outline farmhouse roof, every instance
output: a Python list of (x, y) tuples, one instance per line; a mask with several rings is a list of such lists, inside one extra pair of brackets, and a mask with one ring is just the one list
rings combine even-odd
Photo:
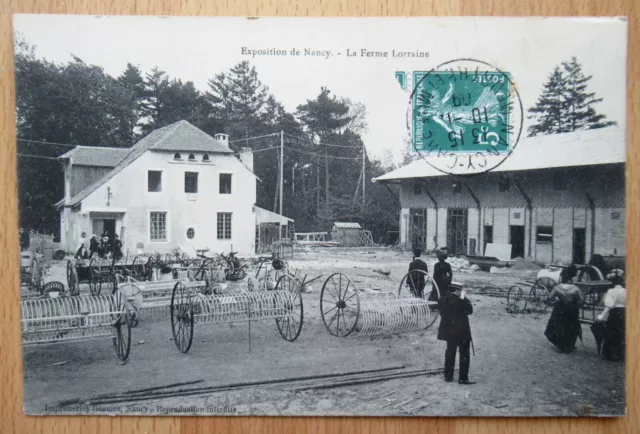
[(128, 148), (99, 147), (78, 146), (57, 158), (62, 159), (72, 159), (73, 165), (104, 167), (114, 167), (132, 150)]
[(215, 153), (233, 154), (232, 150), (186, 121), (182, 120), (155, 130), (132, 146), (122, 160), (108, 173), (101, 179), (90, 185), (68, 201), (65, 206), (73, 206), (78, 204), (92, 193), (111, 179), (148, 150), (175, 151), (201, 151)]
[[(491, 172), (503, 172), (555, 168), (598, 165), (624, 163), (626, 159), (625, 132), (623, 128), (616, 126), (598, 129), (522, 138), (519, 143), (508, 158)], [(404, 166), (373, 179), (373, 182), (384, 181), (388, 182), (406, 179), (445, 176), (446, 174), (434, 168), (423, 159), (418, 159)]]
[(362, 229), (361, 225), (359, 223), (349, 222), (334, 222), (334, 227), (338, 228), (339, 229)]

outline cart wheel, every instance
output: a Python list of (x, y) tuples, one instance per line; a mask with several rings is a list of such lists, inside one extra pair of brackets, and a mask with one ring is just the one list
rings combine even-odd
[(171, 325), (175, 346), (183, 353), (187, 353), (192, 345), (194, 326), (194, 310), (192, 301), (190, 295), (182, 282), (178, 282), (174, 287), (171, 300)]
[(429, 307), (425, 330), (433, 325), (439, 317), (438, 302), (440, 295), (440, 291), (437, 284), (430, 275), (422, 270), (413, 270), (404, 276), (400, 283), (398, 291), (398, 297), (417, 297), (427, 300)]
[(549, 305), (549, 293), (547, 289), (544, 285), (539, 284), (535, 283), (531, 288), (527, 305), (530, 305), (533, 311), (539, 313), (544, 313)]
[(115, 331), (115, 335), (113, 338), (113, 342), (117, 357), (123, 362), (127, 360), (130, 354), (131, 342), (131, 324), (129, 316), (127, 313), (123, 312), (116, 321), (114, 325)]
[(142, 257), (136, 256), (132, 262), (131, 271), (132, 276), (137, 280), (143, 280), (147, 274), (145, 269), (145, 265), (144, 261)]
[(102, 288), (102, 282), (101, 267), (98, 258), (94, 258), (90, 260), (89, 269), (89, 288), (92, 296), (99, 296)]
[[(334, 273), (327, 278), (323, 285), (320, 297), (320, 307), (322, 319), (325, 326), (332, 335), (340, 337), (346, 337), (354, 331), (357, 325), (360, 313), (360, 303), (358, 291), (354, 284), (350, 280), (347, 276), (340, 273)], [(353, 291), (353, 294), (349, 294), (349, 290)]]
[(519, 313), (524, 312), (527, 306), (527, 298), (524, 293), (523, 289), (517, 285), (513, 285), (509, 290), (507, 294), (507, 312), (512, 313)]
[(301, 282), (296, 278), (284, 274), (277, 282), (275, 290), (286, 291), (288, 294), (284, 302), (284, 309), (287, 315), (276, 319), (276, 324), (279, 332), (284, 339), (291, 342), (295, 341), (301, 332), (303, 324), (303, 302), (301, 294)]

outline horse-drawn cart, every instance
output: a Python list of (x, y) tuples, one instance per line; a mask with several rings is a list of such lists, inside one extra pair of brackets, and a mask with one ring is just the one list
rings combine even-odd
[(80, 284), (84, 283), (88, 284), (91, 295), (98, 296), (104, 288), (108, 293), (112, 291), (115, 284), (115, 277), (116, 273), (125, 274), (133, 277), (139, 280), (147, 280), (149, 273), (149, 257), (137, 256), (133, 258), (104, 258), (94, 257), (90, 259), (71, 259), (67, 261), (67, 282), (70, 295), (79, 295), (80, 291)]

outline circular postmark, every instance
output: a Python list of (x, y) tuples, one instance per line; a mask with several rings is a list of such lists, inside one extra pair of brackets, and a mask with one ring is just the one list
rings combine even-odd
[(512, 154), (521, 136), (524, 116), (521, 99), (510, 74), (482, 61), (471, 59), (456, 59), (441, 64), (429, 71), (413, 71), (413, 85), (407, 115), (407, 127), (411, 134), (412, 149), (433, 168), (446, 174), (461, 175), (479, 174), (496, 168)]

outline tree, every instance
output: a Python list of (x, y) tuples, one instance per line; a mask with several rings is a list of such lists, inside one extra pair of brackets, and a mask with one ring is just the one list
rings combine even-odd
[(130, 63), (129, 62), (124, 72), (118, 77), (118, 81), (127, 89), (131, 92), (133, 105), (132, 114), (131, 118), (125, 121), (126, 122), (125, 126), (128, 130), (132, 144), (136, 139), (140, 137), (140, 120), (143, 116), (144, 107), (146, 92), (145, 82), (138, 67)]
[(580, 130), (593, 129), (614, 125), (616, 122), (606, 120), (606, 115), (596, 113), (593, 105), (602, 101), (602, 98), (595, 98), (595, 93), (587, 92), (587, 83), (593, 76), (585, 76), (580, 65), (574, 56), (569, 62), (564, 62), (553, 70), (544, 86), (542, 92), (535, 106), (529, 109), (529, 116), (534, 122), (528, 129), (529, 136), (535, 136), (539, 134), (551, 134), (569, 132)]
[(265, 113), (268, 97), (268, 89), (259, 79), (255, 68), (250, 65), (248, 61), (244, 61), (234, 66), (228, 73), (220, 73), (208, 81), (209, 89), (204, 95), (210, 106), (211, 115), (209, 129), (213, 126), (223, 128), (224, 132), (237, 139), (246, 138), (253, 136)]
[[(301, 123), (306, 127), (306, 131), (313, 137), (319, 140), (321, 144), (327, 142), (328, 138), (337, 133), (351, 122), (352, 118), (349, 117), (349, 107), (344, 101), (332, 96), (330, 91), (326, 88), (322, 87), (319, 95), (313, 100), (309, 100), (304, 104), (297, 107), (297, 116)], [(328, 146), (324, 146), (325, 166), (325, 218), (330, 218), (329, 209), (330, 196), (329, 185), (329, 169)], [(317, 203), (317, 211), (320, 212), (320, 197), (318, 190)], [(318, 184), (319, 182), (319, 172), (318, 174)]]

